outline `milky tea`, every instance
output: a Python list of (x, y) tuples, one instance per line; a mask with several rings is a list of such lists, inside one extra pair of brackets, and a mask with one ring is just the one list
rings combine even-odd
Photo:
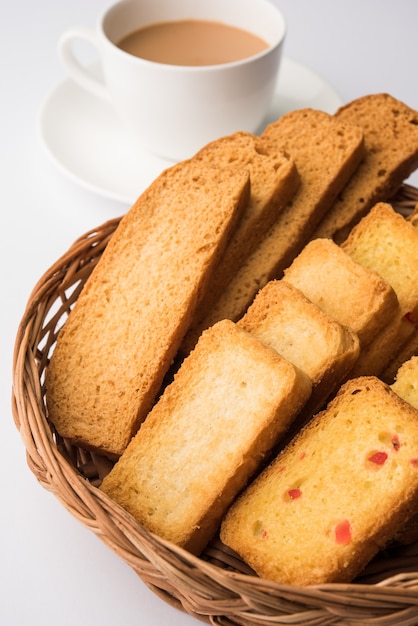
[(199, 66), (223, 64), (240, 60), (257, 54), (268, 48), (268, 43), (261, 38), (245, 30), (219, 22), (206, 20), (180, 20), (175, 21), (155, 23), (131, 32), (120, 40), (117, 45), (126, 52), (138, 57), (162, 64), (189, 66)]

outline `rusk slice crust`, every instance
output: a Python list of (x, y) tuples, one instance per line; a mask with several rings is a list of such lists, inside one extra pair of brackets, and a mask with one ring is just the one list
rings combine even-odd
[(98, 264), (83, 289), (74, 308), (59, 335), (47, 374), (47, 400), (49, 417), (61, 435), (76, 443), (114, 457), (121, 454), (149, 410), (190, 322), (197, 303), (249, 196), (249, 174), (243, 170), (222, 170), (185, 160), (162, 173), (141, 196), (120, 223)]
[(249, 133), (238, 132), (211, 142), (194, 156), (193, 160), (209, 165), (230, 169), (245, 168), (250, 172), (251, 193), (249, 201), (224, 253), (216, 267), (203, 299), (195, 313), (193, 323), (182, 345), (182, 352), (187, 354), (196, 342), (201, 331), (200, 324), (236, 271), (256, 246), (287, 204), (293, 197), (299, 185), (299, 177), (294, 161), (276, 147), (266, 145), (261, 138)]
[(300, 186), (293, 199), (281, 213), (264, 238), (236, 273), (200, 326), (205, 329), (218, 320), (227, 318), (236, 321), (243, 315), (257, 292), (270, 280), (280, 278), (284, 270), (309, 239), (313, 231), (358, 166), (363, 156), (363, 134), (359, 128), (343, 122), (323, 112), (310, 109), (302, 109), (287, 114), (266, 128), (262, 136), (263, 142), (290, 155), (294, 160), (301, 179)]
[(168, 386), (115, 466), (102, 483), (101, 489), (128, 511), (139, 523), (152, 532), (198, 554), (217, 530), (225, 510), (240, 491), (310, 394), (311, 386), (309, 378), (283, 358), (228, 320), (224, 320), (203, 333), (195, 348), (183, 362), (172, 383)]
[(335, 115), (339, 120), (358, 125), (364, 132), (366, 155), (360, 166), (314, 233), (314, 237), (329, 237), (340, 243), (345, 239), (349, 231), (368, 211), (377, 202), (386, 201), (394, 195), (402, 183), (418, 166), (418, 112), (387, 94), (375, 94), (360, 98), (340, 108)]
[(358, 263), (379, 273), (395, 290), (403, 315), (418, 316), (418, 230), (388, 203), (378, 203), (371, 210), (351, 232), (348, 238), (342, 245), (342, 249)]
[(379, 273), (393, 288), (398, 298), (399, 310), (394, 319), (375, 339), (367, 351), (360, 356), (353, 371), (358, 375), (369, 374), (380, 375), (416, 330), (418, 322), (418, 230), (387, 203), (377, 203), (351, 232), (346, 241), (342, 244), (342, 248), (356, 262)]
[(347, 381), (325, 411), (316, 416), (272, 463), (242, 494), (229, 510), (221, 526), (221, 540), (236, 552), (262, 577), (285, 583), (307, 585), (352, 581), (376, 553), (390, 541), (397, 531), (413, 514), (418, 493), (418, 411), (402, 400), (376, 377), (365, 377)]
[(360, 346), (358, 336), (350, 329), (340, 324), (307, 298), (302, 292), (284, 281), (271, 281), (259, 292), (243, 318), (238, 322), (238, 326), (255, 336), (266, 345), (274, 349), (309, 376), (312, 382), (312, 393), (297, 419), (298, 425), (318, 410), (323, 407), (327, 400), (346, 379), (359, 355)]
[(396, 295), (391, 285), (375, 271), (365, 267), (354, 259), (338, 245), (329, 239), (317, 239), (308, 243), (285, 272), (284, 279), (303, 292), (307, 298), (316, 304), (341, 324), (350, 328), (359, 336), (362, 349), (368, 345), (372, 340), (387, 324), (393, 320), (399, 307)]

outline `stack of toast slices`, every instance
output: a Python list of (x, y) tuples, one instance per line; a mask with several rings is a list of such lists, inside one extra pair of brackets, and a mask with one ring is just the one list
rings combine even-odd
[(418, 538), (418, 210), (407, 218), (396, 212), (389, 200), (418, 165), (418, 113), (386, 93), (356, 99), (332, 115), (310, 109), (295, 110), (269, 126), (260, 137), (242, 131), (210, 143), (191, 158), (163, 171), (122, 219), (59, 334), (46, 376), (48, 416), (62, 438), (112, 459), (112, 468), (99, 487), (148, 530), (198, 555), (216, 533), (261, 576), (293, 585), (351, 581), (378, 551), (393, 539), (406, 542)]

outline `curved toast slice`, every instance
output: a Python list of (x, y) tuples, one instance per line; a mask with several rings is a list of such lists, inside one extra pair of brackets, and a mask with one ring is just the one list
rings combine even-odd
[(148, 412), (160, 388), (164, 376), (190, 323), (195, 307), (226, 244), (228, 238), (249, 196), (249, 174), (243, 170), (220, 170), (187, 160), (163, 172), (141, 196), (121, 221), (105, 251), (82, 291), (75, 306), (59, 335), (47, 374), (47, 400), (50, 419), (63, 437), (111, 456), (120, 455)]
[(329, 239), (317, 239), (308, 243), (284, 273), (284, 280), (292, 284), (299, 289), (310, 299), (340, 323), (354, 330), (359, 336), (362, 349), (369, 344), (380, 331), (394, 319), (399, 310), (399, 306), (395, 291), (387, 281), (376, 271), (365, 267), (350, 256), (345, 250)]
[(345, 123), (326, 113), (310, 109), (301, 109), (287, 114), (266, 128), (261, 137), (265, 143), (285, 151), (294, 159), (301, 180), (299, 188), (293, 199), (285, 208), (254, 251), (238, 269), (235, 274), (201, 324), (201, 329), (208, 327), (216, 321), (227, 318), (236, 321), (243, 315), (257, 292), (270, 280), (280, 278), (284, 270), (305, 245), (317, 225), (358, 166), (363, 156), (363, 132), (357, 127)]
[(252, 334), (265, 344), (272, 348), (308, 375), (312, 382), (312, 394), (297, 418), (298, 425), (325, 405), (327, 400), (346, 379), (358, 357), (360, 349), (360, 344), (357, 334), (350, 329), (342, 325), (306, 297), (300, 290), (283, 280), (270, 282), (259, 292), (243, 318), (237, 323), (239, 327)]
[(195, 348), (183, 362), (172, 384), (168, 386), (142, 425), (138, 433), (102, 484), (102, 490), (132, 514), (139, 523), (160, 536), (197, 553), (203, 549), (219, 526), (222, 517), (232, 500), (243, 487), (308, 397), (312, 388), (308, 377), (283, 358), (229, 321), (224, 320), (203, 333)]
[(324, 411), (316, 416), (272, 463), (242, 494), (229, 510), (221, 526), (221, 540), (238, 553), (260, 576), (288, 584), (311, 585), (333, 582), (350, 582), (380, 549), (384, 547), (415, 512), (418, 493), (418, 411), (402, 400), (386, 385), (373, 376), (348, 380)]
[(418, 229), (386, 203), (378, 203), (369, 212), (351, 231), (342, 248), (355, 262), (375, 271), (391, 285), (397, 296), (399, 307), (394, 318), (374, 339), (368, 350), (361, 354), (353, 371), (358, 375), (369, 374), (380, 375), (399, 351), (414, 334), (418, 326)]
[(202, 329), (201, 324), (226, 286), (236, 273), (237, 269), (252, 252), (295, 194), (300, 184), (299, 176), (293, 159), (276, 146), (267, 144), (260, 137), (244, 132), (238, 132), (213, 141), (203, 148), (194, 156), (193, 160), (209, 165), (230, 169), (243, 168), (249, 170), (251, 187), (250, 199), (224, 253), (217, 264), (205, 295), (195, 313), (191, 327), (182, 344), (181, 350), (185, 355), (192, 349)]

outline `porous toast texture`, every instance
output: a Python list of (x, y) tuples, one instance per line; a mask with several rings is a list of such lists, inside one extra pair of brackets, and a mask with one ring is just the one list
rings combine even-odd
[(251, 189), (250, 198), (222, 256), (216, 266), (203, 298), (195, 312), (191, 326), (181, 346), (181, 352), (187, 354), (195, 344), (201, 331), (201, 323), (225, 287), (233, 277), (237, 269), (247, 258), (288, 203), (294, 196), (299, 184), (299, 175), (293, 159), (275, 146), (269, 145), (259, 137), (249, 133), (238, 132), (220, 138), (205, 146), (194, 156), (192, 160), (208, 165), (230, 169), (243, 168), (249, 170)]
[(399, 307), (392, 321), (377, 335), (367, 351), (362, 354), (357, 362), (354, 370), (357, 375), (370, 374), (380, 375), (396, 354), (415, 333), (418, 323), (418, 230), (388, 203), (377, 203), (361, 221), (354, 227), (341, 247), (352, 259), (363, 266), (376, 272), (391, 285), (397, 296)]
[[(410, 360), (414, 356), (418, 355), (418, 324), (410, 336), (400, 348), (391, 357), (388, 364), (381, 373), (380, 376), (383, 380), (389, 384), (393, 382), (398, 371), (402, 364)], [(416, 205), (412, 213), (407, 216), (406, 220), (416, 228), (418, 228), (418, 205)]]
[(224, 318), (236, 321), (243, 315), (256, 294), (269, 280), (280, 278), (284, 270), (309, 239), (315, 227), (358, 166), (363, 156), (363, 133), (358, 127), (342, 122), (323, 112), (310, 109), (302, 109), (285, 115), (266, 129), (262, 135), (263, 141), (291, 156), (295, 163), (300, 177), (300, 185), (294, 197), (280, 214), (253, 252), (238, 269), (201, 324), (201, 330)]
[(192, 318), (193, 313), (212, 271), (249, 196), (249, 173), (244, 170), (222, 170), (185, 160), (162, 173), (142, 195), (123, 218), (94, 270), (85, 285), (59, 336), (47, 373), (46, 385), (49, 417), (61, 435), (76, 443), (114, 457), (121, 454), (149, 410)]
[(371, 559), (413, 515), (418, 494), (418, 412), (374, 376), (348, 380), (323, 413), (318, 414), (271, 464), (242, 494), (229, 510), (221, 526), (221, 540), (236, 552), (261, 576), (283, 583), (310, 585), (332, 582), (348, 582), (354, 579)]
[(237, 324), (242, 328), (276, 351), (308, 375), (312, 382), (312, 394), (302, 410), (302, 414), (311, 415), (324, 406), (325, 402), (347, 377), (358, 357), (360, 349), (360, 343), (356, 333), (339, 323), (306, 297), (301, 291), (283, 280), (269, 282), (257, 295), (245, 315)]
[[(400, 397), (418, 410), (418, 356), (413, 356), (402, 364), (396, 373), (395, 379), (390, 388)], [(401, 544), (410, 544), (418, 540), (418, 501), (415, 501), (414, 506), (415, 512), (413, 516), (406, 525), (401, 526), (394, 539)]]
[(173, 381), (166, 389), (119, 460), (103, 482), (101, 489), (127, 510), (147, 529), (193, 552), (199, 553), (214, 534), (226, 509), (246, 483), (309, 396), (311, 389), (310, 379), (282, 357), (228, 320), (223, 320), (203, 333), (194, 349), (184, 361)]
[(214, 141), (204, 147), (194, 156), (193, 160), (217, 167), (230, 169), (243, 168), (249, 170), (251, 187), (250, 199), (230, 239), (211, 280), (210, 290), (214, 289), (219, 281), (216, 293), (231, 279), (237, 268), (258, 244), (260, 240), (295, 194), (300, 180), (294, 160), (277, 146), (269, 144), (259, 137), (249, 133), (238, 132)]
[(358, 263), (345, 251), (330, 239), (317, 239), (308, 243), (284, 273), (284, 280), (301, 290), (307, 297), (340, 323), (352, 329), (359, 336), (362, 348), (368, 345), (372, 340), (394, 317), (399, 307), (395, 292), (389, 283), (377, 272)]

